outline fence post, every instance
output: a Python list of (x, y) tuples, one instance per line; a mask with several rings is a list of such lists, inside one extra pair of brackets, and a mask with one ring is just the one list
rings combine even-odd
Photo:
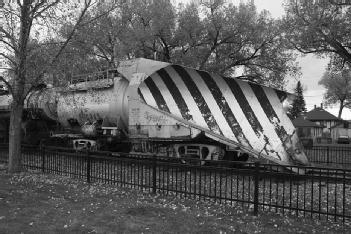
[(45, 153), (45, 149), (43, 145), (44, 144), (40, 144), (40, 146), (39, 151), (41, 156), (42, 162), (41, 169), (42, 167), (42, 172), (45, 173), (45, 158), (46, 154)]
[(257, 216), (258, 214), (258, 204), (259, 198), (258, 200), (259, 192), (259, 176), (260, 164), (259, 162), (255, 162), (254, 179), (254, 215)]
[(91, 162), (90, 153), (88, 149), (86, 154), (87, 164), (87, 173), (86, 171), (87, 179), (87, 183), (90, 183), (91, 181)]
[(155, 155), (153, 155), (152, 164), (152, 190), (153, 193), (156, 194), (156, 177), (157, 163), (156, 165), (157, 161), (157, 156)]

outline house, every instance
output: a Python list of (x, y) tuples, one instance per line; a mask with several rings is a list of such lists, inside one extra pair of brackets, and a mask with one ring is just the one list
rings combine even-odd
[(305, 115), (303, 115), (293, 120), (292, 122), (295, 127), (297, 131), (298, 136), (301, 138), (310, 138), (314, 139), (322, 136), (324, 126), (322, 126), (311, 121), (309, 121)]
[(306, 113), (305, 115), (308, 120), (313, 122), (330, 130), (333, 126), (335, 126), (340, 123), (344, 121), (343, 120), (335, 116), (323, 109), (323, 105), (320, 106), (322, 107), (317, 107), (315, 104), (315, 108), (312, 110)]
[(343, 121), (339, 123), (332, 127), (331, 128), (331, 136), (333, 139), (337, 139), (340, 136), (349, 136), (350, 139), (351, 137), (351, 121)]
[(292, 121), (294, 125), (297, 130), (298, 136), (302, 138), (308, 138), (313, 139), (313, 143), (330, 143), (335, 142), (339, 136), (343, 136), (347, 135), (351, 138), (351, 125), (349, 122), (339, 118), (333, 115), (327, 111), (323, 109), (323, 104), (319, 107), (315, 106), (315, 108)]

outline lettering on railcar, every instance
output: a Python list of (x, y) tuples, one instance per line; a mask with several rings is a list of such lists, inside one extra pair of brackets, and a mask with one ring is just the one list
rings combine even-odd
[(165, 124), (163, 125), (167, 124), (168, 120), (167, 120), (166, 116), (162, 115), (158, 115), (151, 113), (147, 111), (144, 113), (144, 117), (150, 125), (150, 123), (152, 123)]

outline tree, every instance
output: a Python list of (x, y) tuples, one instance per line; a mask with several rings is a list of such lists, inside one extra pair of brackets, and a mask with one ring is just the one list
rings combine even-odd
[(177, 50), (176, 62), (202, 69), (218, 73), (229, 76), (282, 88), (284, 87), (284, 79), (287, 75), (298, 76), (298, 68), (295, 62), (295, 55), (292, 50), (287, 50), (287, 45), (281, 34), (280, 22), (271, 18), (266, 10), (258, 14), (256, 7), (251, 3), (240, 3), (238, 6), (233, 4), (226, 4), (224, 0), (223, 1), (205, 2), (200, 8), (193, 5), (188, 5), (180, 13), (177, 33), (181, 43), (180, 46), (181, 50)]
[(292, 107), (288, 114), (288, 116), (291, 118), (289, 119), (294, 119), (298, 117), (303, 113), (306, 112), (306, 106), (303, 94), (303, 88), (300, 81), (298, 81), (298, 82), (295, 89), (296, 98), (294, 99)]
[[(118, 66), (118, 61), (138, 57), (142, 57), (151, 59), (155, 58), (162, 61), (169, 61), (171, 55), (172, 47), (173, 28), (175, 24), (175, 10), (169, 1), (141, 1), (123, 2), (122, 0), (121, 5), (115, 5), (115, 8), (107, 14), (102, 15), (110, 5), (101, 5), (93, 12), (89, 12), (87, 18), (95, 19), (93, 23), (84, 25), (78, 29), (66, 50), (68, 65), (75, 64), (75, 66), (68, 67), (64, 64), (59, 64), (65, 67), (64, 71), (70, 73), (87, 72), (91, 69), (113, 68)], [(61, 37), (66, 38), (68, 29), (72, 28), (72, 24), (69, 22), (61, 26), (60, 33)]]
[(192, 3), (175, 9), (170, 1), (134, 1), (123, 4), (115, 13), (99, 19), (96, 23), (80, 29), (75, 39), (76, 48), (86, 48), (87, 55), (106, 61), (113, 59), (117, 59), (141, 57), (179, 64), (218, 73), (224, 75), (248, 80), (259, 83), (263, 83), (283, 88), (284, 84), (284, 78), (288, 75), (297, 76), (299, 70), (295, 61), (295, 55), (292, 51), (287, 49), (288, 43), (283, 37), (280, 22), (271, 18), (267, 12), (258, 13), (255, 6), (250, 3), (242, 3), (238, 6), (220, 1), (199, 4)]
[[(84, 25), (78, 29), (76, 34), (73, 37), (69, 47), (66, 50), (69, 57), (73, 55), (74, 59), (72, 62), (77, 63), (81, 63), (85, 70), (89, 69), (89, 67), (95, 69), (100, 66), (98, 60), (105, 64), (104, 68), (108, 67), (112, 68), (117, 66), (116, 62), (121, 48), (121, 36), (123, 38), (125, 26), (124, 27), (120, 16), (121, 12), (120, 11), (121, 8), (116, 5), (112, 8), (108, 5), (101, 5), (93, 12), (91, 12), (86, 16), (88, 20), (97, 19), (90, 23)], [(63, 25), (60, 31), (60, 35), (64, 38), (67, 38), (67, 34), (74, 25), (70, 23)], [(92, 62), (96, 66), (89, 66)], [(105, 14), (106, 10), (110, 13)], [(80, 67), (79, 65), (74, 67)]]
[(326, 89), (326, 91), (324, 95), (324, 99), (326, 104), (339, 104), (338, 118), (341, 118), (342, 112), (345, 107), (351, 108), (351, 69), (335, 70), (330, 69), (325, 72), (323, 76), (319, 82), (319, 84), (323, 85)]
[[(5, 49), (0, 55), (7, 60), (11, 68), (13, 76), (12, 79), (2, 79), (8, 88), (13, 98), (10, 111), (9, 155), (9, 172), (21, 171), (21, 124), (25, 98), (30, 91), (42, 81), (43, 75), (53, 67), (79, 27), (83, 24), (88, 23), (85, 19), (85, 15), (92, 4), (92, 0), (86, 0), (81, 4), (73, 3), (71, 11), (67, 6), (67, 1), (62, 3), (58, 0), (52, 1), (38, 0), (40, 1), (25, 0), (21, 1), (12, 1), (6, 4), (0, 9), (0, 13), (3, 17), (3, 22), (0, 26), (0, 46)], [(56, 41), (57, 47), (53, 50), (47, 35), (50, 35), (53, 31), (50, 26), (56, 26), (60, 24), (65, 17), (74, 23), (64, 41)], [(46, 36), (40, 35), (44, 29)], [(77, 9), (80, 9), (79, 13)]]
[(123, 21), (127, 22), (126, 35), (124, 38), (124, 44), (133, 51), (130, 52), (136, 57), (155, 58), (162, 61), (170, 62), (171, 60), (172, 52), (176, 46), (174, 42), (174, 32), (176, 25), (176, 11), (170, 0), (164, 0), (162, 1), (132, 1), (131, 4), (124, 4), (122, 10), (124, 12), (123, 17)]
[(333, 0), (327, 1), (310, 1), (288, 0), (285, 7), (286, 15), (284, 18), (284, 25), (286, 36), (290, 41), (294, 49), (296, 49), (304, 54), (314, 53), (318, 56), (328, 56), (335, 60), (340, 64), (351, 64), (351, 7), (342, 3), (342, 1)]

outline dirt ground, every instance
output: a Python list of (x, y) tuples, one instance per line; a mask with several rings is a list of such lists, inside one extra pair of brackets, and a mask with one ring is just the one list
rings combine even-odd
[(12, 175), (7, 175), (4, 166), (0, 166), (0, 233), (127, 233), (350, 233), (350, 225), (316, 220), (308, 218), (299, 218), (270, 213), (261, 213), (256, 217), (250, 212), (240, 206), (234, 208), (229, 206), (218, 204), (208, 201), (198, 201), (193, 199), (156, 195), (136, 190), (121, 188), (111, 185), (89, 184), (66, 177), (29, 172)]

